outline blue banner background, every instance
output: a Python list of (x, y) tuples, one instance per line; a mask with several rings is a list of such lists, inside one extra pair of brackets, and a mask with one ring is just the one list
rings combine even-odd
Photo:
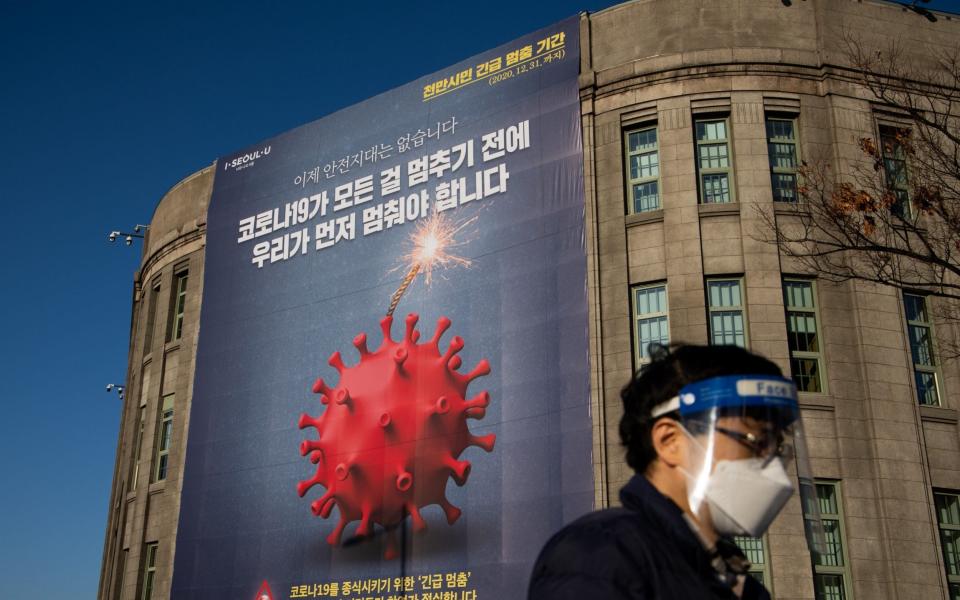
[[(542, 544), (563, 524), (592, 509), (593, 496), (580, 112), (577, 79), (579, 63), (578, 17), (571, 18), (220, 160), (208, 216), (202, 310), (172, 590), (173, 599), (251, 599), (266, 579), (276, 599), (290, 597), (291, 586), (467, 570), (478, 598), (524, 598), (530, 569)], [(326, 359), (338, 349), (349, 366), (358, 362), (352, 339), (365, 331), (371, 351), (380, 344), (379, 321), (406, 270), (401, 260), (416, 222), (364, 237), (357, 207), (357, 238), (317, 252), (312, 237), (319, 215), (307, 224), (311, 237), (309, 252), (258, 269), (250, 260), (253, 245), (274, 235), (237, 244), (239, 220), (328, 189), (332, 206), (334, 186), (371, 173), (378, 191), (381, 170), (474, 138), (477, 167), (459, 177), (500, 161), (482, 165), (480, 135), (529, 119), (531, 148), (504, 157), (510, 174), (508, 191), (446, 212), (456, 222), (476, 217), (459, 252), (472, 261), (472, 267), (446, 270), (428, 286), (418, 277), (402, 299), (395, 315), (393, 339), (401, 339), (406, 313), (419, 313), (422, 341), (432, 336), (438, 316), (453, 320), (440, 349), (456, 334), (465, 340), (462, 373), (487, 357), (493, 372), (470, 385), (467, 398), (487, 388), (492, 398), (485, 419), (468, 421), (474, 435), (498, 434), (492, 454), (471, 446), (460, 456), (474, 464), (464, 488), (448, 481), (447, 497), (464, 511), (458, 523), (448, 526), (438, 505), (421, 510), (430, 529), (413, 535), (408, 526), (402, 557), (384, 561), (382, 536), (369, 543), (334, 548), (325, 543), (338, 518), (338, 510), (327, 520), (313, 516), (308, 505), (324, 492), (318, 485), (302, 499), (296, 493), (297, 482), (311, 477), (315, 467), (299, 454), (300, 440), (317, 437), (314, 429), (298, 430), (300, 413), (321, 414), (321, 405), (310, 387), (319, 375), (334, 385), (338, 376)], [(565, 33), (565, 56), (493, 85), (479, 81), (425, 102), (422, 95), (427, 84), (561, 31)], [(453, 118), (457, 119), (456, 132), (426, 141), (423, 146), (332, 178), (295, 186), (294, 176), (330, 161)], [(270, 146), (270, 153), (240, 171), (229, 167), (231, 159)], [(348, 525), (343, 538), (351, 537), (356, 522)]]

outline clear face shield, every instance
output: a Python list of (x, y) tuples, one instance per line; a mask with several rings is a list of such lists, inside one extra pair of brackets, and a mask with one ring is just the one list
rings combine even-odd
[(759, 537), (763, 534), (796, 490), (800, 492), (808, 541), (813, 551), (822, 548), (823, 537), (814, 484), (798, 405), (796, 385), (789, 379), (767, 375), (737, 375), (710, 378), (684, 386), (678, 396), (656, 407), (652, 417), (671, 416), (679, 421), (687, 438), (686, 451), (681, 467), (687, 478), (687, 497), (690, 509), (700, 523), (711, 526), (718, 534), (728, 536), (740, 535)]

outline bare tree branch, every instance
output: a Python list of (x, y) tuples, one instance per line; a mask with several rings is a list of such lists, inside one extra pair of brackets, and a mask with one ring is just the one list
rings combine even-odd
[[(855, 159), (832, 165), (820, 158), (799, 165), (797, 193), (801, 201), (795, 205), (781, 205), (774, 211), (757, 209), (764, 230), (758, 238), (778, 246), (781, 253), (807, 272), (832, 282), (861, 281), (891, 286), (901, 290), (937, 298), (937, 319), (960, 325), (960, 46), (931, 53), (926, 68), (907, 58), (903, 47), (895, 40), (880, 50), (851, 36), (845, 36), (846, 54), (860, 85), (869, 93), (878, 109), (891, 115), (891, 126), (881, 128), (878, 138), (872, 135), (858, 139), (860, 153)], [(941, 353), (950, 357), (960, 357), (960, 344), (941, 345)]]

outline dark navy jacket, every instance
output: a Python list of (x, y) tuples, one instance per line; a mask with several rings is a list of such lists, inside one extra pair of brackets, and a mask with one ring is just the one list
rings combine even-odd
[[(680, 508), (661, 493), (642, 475), (635, 475), (621, 491), (620, 497), (623, 507), (594, 512), (581, 518), (560, 531), (544, 547), (533, 570), (528, 596), (528, 600), (581, 600), (597, 598), (616, 600), (693, 600), (736, 599), (735, 595), (717, 576), (708, 553), (686, 521)], [(770, 600), (767, 591), (753, 577), (748, 577), (740, 600)]]

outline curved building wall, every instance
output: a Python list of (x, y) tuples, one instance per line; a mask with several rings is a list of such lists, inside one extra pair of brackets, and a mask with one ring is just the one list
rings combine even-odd
[[(125, 396), (98, 597), (104, 599), (144, 599), (144, 589), (150, 586), (152, 599), (169, 597), (182, 476), (183, 457), (189, 421), (197, 331), (202, 291), (206, 211), (212, 190), (213, 166), (192, 174), (173, 187), (159, 202), (145, 237), (141, 265), (134, 281), (130, 351)], [(148, 574), (148, 562), (153, 562), (152, 576)]]
[[(801, 394), (816, 476), (835, 490), (842, 545), (841, 564), (828, 573), (842, 578), (847, 599), (947, 598), (947, 584), (933, 501), (935, 490), (960, 490), (960, 437), (957, 414), (960, 373), (954, 364), (941, 365), (941, 407), (918, 406), (901, 295), (891, 289), (854, 282), (835, 284), (817, 280), (760, 240), (765, 218), (795, 219), (796, 205), (773, 202), (766, 119), (779, 118), (794, 122), (800, 159), (830, 161), (842, 169), (858, 158), (857, 138), (876, 135), (880, 125), (899, 122), (860, 89), (845, 58), (843, 36), (856, 36), (870, 46), (898, 36), (912, 64), (927, 65), (933, 49), (957, 43), (960, 23), (943, 15), (934, 24), (895, 5), (867, 0), (635, 0), (581, 18), (581, 90), (583, 122), (596, 507), (617, 504), (617, 490), (632, 476), (619, 443), (620, 389), (639, 363), (634, 302), (638, 288), (663, 287), (670, 340), (707, 344), (709, 337), (708, 282), (714, 278), (740, 281), (746, 344), (791, 371), (783, 277), (810, 282), (821, 346), (822, 392)], [(140, 600), (150, 584), (153, 598), (169, 597), (202, 284), (205, 219), (215, 171), (211, 166), (186, 178), (166, 194), (155, 211), (135, 282), (129, 372), (106, 539), (99, 597), (105, 600)], [(775, 598), (814, 598), (814, 568), (805, 546), (800, 503), (794, 499), (762, 541), (763, 575)], [(698, 184), (696, 121), (724, 121), (730, 160), (730, 204), (704, 204)], [(631, 206), (627, 175), (629, 132), (656, 129), (658, 207), (638, 212)], [(165, 479), (157, 482), (158, 445), (170, 393), (172, 397), (172, 436)], [(185, 271), (188, 276), (180, 340), (170, 333), (176, 316), (177, 280)], [(155, 543), (153, 576), (147, 567)], [(944, 326), (937, 335), (954, 335)]]
[[(940, 407), (918, 406), (901, 293), (891, 288), (855, 282), (833, 284), (815, 278), (762, 241), (767, 217), (786, 223), (796, 219), (796, 204), (774, 202), (766, 119), (777, 118), (794, 122), (799, 159), (828, 161), (842, 171), (860, 158), (857, 139), (877, 136), (879, 126), (901, 122), (858, 87), (845, 54), (845, 35), (874, 48), (899, 38), (908, 64), (923, 68), (937, 51), (955, 46), (960, 33), (957, 21), (942, 15), (936, 24), (888, 3), (847, 0), (784, 2), (745, 0), (634, 0), (584, 18), (581, 83), (589, 244), (588, 248), (597, 505), (617, 504), (617, 491), (634, 474), (625, 461), (617, 429), (622, 410), (618, 392), (639, 364), (637, 319), (651, 316), (636, 309), (637, 292), (664, 290), (670, 341), (708, 343), (710, 333), (709, 280), (738, 281), (746, 346), (773, 359), (789, 374), (791, 365), (784, 294), (784, 278), (795, 277), (811, 290), (820, 344), (821, 392), (800, 394), (815, 474), (835, 495), (842, 548), (835, 568), (817, 568), (820, 585), (842, 578), (844, 598), (947, 598), (947, 585), (934, 506), (935, 490), (960, 490), (960, 438), (957, 426), (959, 372), (954, 364), (940, 365)], [(764, 577), (776, 598), (814, 598), (814, 569), (804, 543), (802, 508), (795, 497), (763, 540)], [(698, 166), (697, 122), (724, 122), (729, 160), (729, 203), (705, 204)], [(658, 207), (640, 211), (631, 205), (628, 136), (635, 131), (656, 131)], [(954, 333), (943, 326), (936, 333), (945, 337)]]

